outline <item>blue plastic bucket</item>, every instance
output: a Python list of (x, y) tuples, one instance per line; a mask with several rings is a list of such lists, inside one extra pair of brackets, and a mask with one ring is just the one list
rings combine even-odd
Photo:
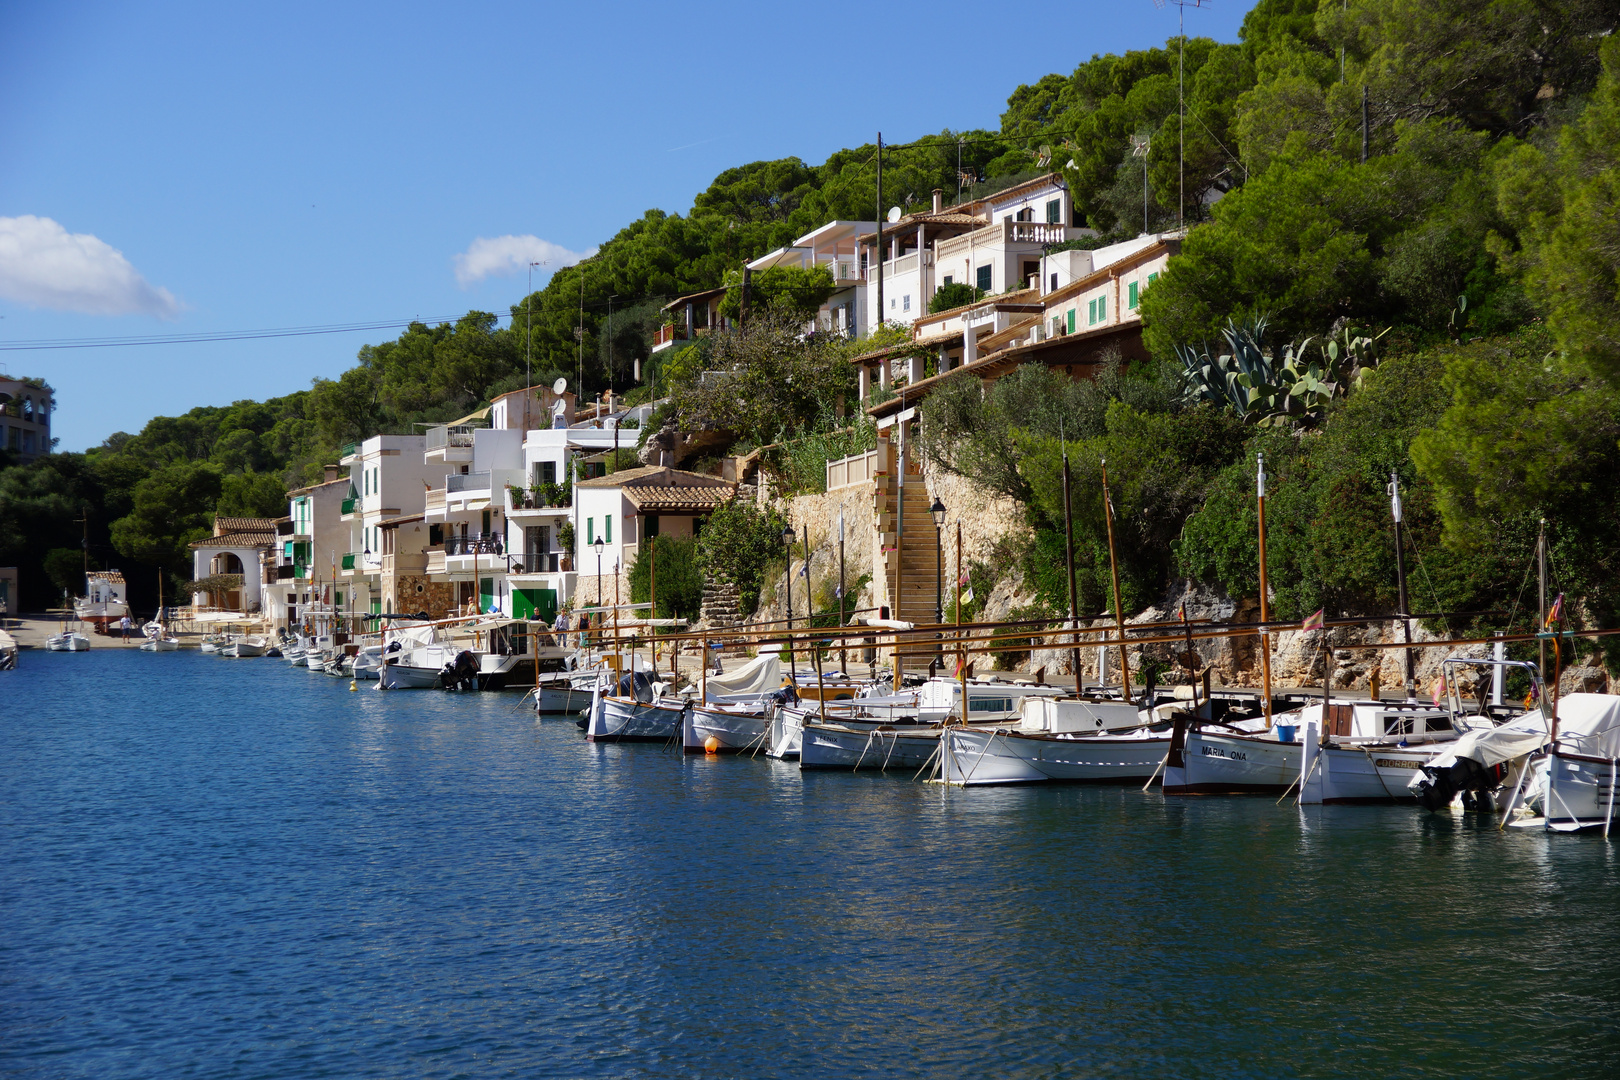
[(1280, 724), (1276, 726), (1278, 741), (1284, 743), (1291, 743), (1295, 741), (1295, 735), (1298, 727), (1294, 725), (1282, 725)]

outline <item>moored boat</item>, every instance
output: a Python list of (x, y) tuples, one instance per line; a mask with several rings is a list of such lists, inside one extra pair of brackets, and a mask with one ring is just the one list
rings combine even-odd
[(986, 727), (952, 727), (942, 756), (942, 775), (946, 782), (968, 786), (1039, 782), (1138, 783), (1150, 780), (1163, 762), (1170, 743), (1169, 732), (1131, 702), (1106, 699), (1060, 699), (1038, 698), (1026, 700), (1017, 725)]

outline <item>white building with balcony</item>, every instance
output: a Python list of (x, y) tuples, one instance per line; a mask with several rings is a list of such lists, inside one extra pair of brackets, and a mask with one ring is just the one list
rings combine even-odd
[[(1092, 234), (1077, 217), (1073, 202), (1059, 174), (1051, 173), (950, 208), (942, 205), (942, 193), (936, 190), (932, 212), (907, 215), (882, 227), (884, 320), (909, 325), (926, 315), (935, 291), (950, 283), (970, 285), (991, 296), (1040, 286), (1043, 256), (1050, 248)], [(867, 269), (868, 318), (874, 326), (878, 318), (874, 271)], [(869, 265), (881, 237), (875, 232), (859, 237)]]
[(864, 256), (858, 238), (876, 230), (876, 222), (835, 220), (794, 240), (792, 244), (764, 255), (747, 264), (755, 273), (777, 267), (824, 268), (831, 276), (835, 290), (817, 313), (809, 329), (824, 332), (836, 332), (851, 336), (863, 336), (868, 330)]
[(334, 570), (341, 576), (341, 559), (349, 549), (350, 525), (342, 519), (342, 506), (348, 491), (348, 478), (338, 475), (338, 466), (328, 465), (324, 482), (289, 491), (289, 516), (275, 521), (274, 583), (265, 585), (263, 607), (275, 626), (290, 628), (301, 626), (303, 610), (316, 603), (330, 604), (332, 591), (343, 592), (349, 586), (334, 579)]
[(350, 484), (341, 508), (341, 518), (348, 526), (348, 545), (339, 564), (354, 597), (344, 597), (356, 612), (377, 614), (383, 610), (380, 577), (382, 566), (382, 521), (423, 511), (427, 492), (443, 475), (442, 469), (425, 461), (426, 438), (422, 435), (378, 435), (345, 449), (341, 464), (348, 467)]

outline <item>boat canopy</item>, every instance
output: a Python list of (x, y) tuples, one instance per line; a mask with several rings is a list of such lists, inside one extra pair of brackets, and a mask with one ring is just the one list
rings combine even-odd
[(762, 696), (777, 689), (781, 684), (781, 663), (778, 651), (763, 651), (747, 664), (728, 674), (706, 677), (706, 692), (711, 701), (716, 695), (727, 696)]

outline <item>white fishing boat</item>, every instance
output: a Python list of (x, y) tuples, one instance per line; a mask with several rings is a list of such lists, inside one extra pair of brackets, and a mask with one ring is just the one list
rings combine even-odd
[(117, 571), (91, 571), (86, 573), (86, 596), (74, 600), (75, 617), (96, 627), (98, 633), (104, 633), (130, 613), (127, 602), (126, 585), (121, 573)]
[(681, 738), (684, 716), (691, 704), (688, 700), (667, 694), (665, 682), (655, 682), (644, 673), (637, 671), (621, 675), (611, 694), (603, 677), (589, 710), (585, 727), (587, 740), (595, 742), (668, 742)]
[(1607, 837), (1615, 817), (1616, 773), (1620, 770), (1620, 696), (1578, 693), (1562, 696), (1556, 705), (1556, 730), (1550, 709), (1531, 712), (1496, 729), (1469, 733), (1412, 779), (1412, 790), (1421, 805), (1435, 811), (1471, 794), (1475, 809), (1489, 809), (1492, 794), (1507, 791), (1502, 820), (1517, 827), (1540, 827), (1552, 832), (1573, 832), (1600, 828)]
[(81, 633), (64, 629), (63, 631), (46, 639), (45, 646), (48, 651), (65, 652), (89, 651), (91, 645), (89, 639)]
[(231, 658), (245, 658), (262, 657), (268, 645), (263, 638), (235, 638), (220, 647), (219, 654)]
[(1607, 838), (1615, 817), (1617, 774), (1620, 769), (1620, 698), (1609, 695), (1569, 695), (1558, 702), (1557, 738), (1552, 742), (1544, 767), (1546, 793), (1539, 803), (1546, 830), (1563, 833), (1599, 828)]
[(567, 653), (551, 646), (540, 646), (533, 652), (527, 651), (531, 643), (523, 634), (521, 646), (512, 628), (525, 628), (528, 624), (497, 615), (435, 622), (399, 622), (384, 629), (378, 689), (430, 689), (501, 690), (533, 687), (536, 664), (559, 662)]
[(178, 651), (180, 644), (178, 638), (169, 633), (166, 627), (160, 622), (154, 620), (146, 623), (141, 630), (146, 639), (139, 649), (145, 652), (163, 652)]
[(1133, 703), (1119, 700), (1027, 698), (1017, 724), (1008, 726), (950, 728), (942, 758), (942, 775), (947, 783), (969, 786), (1041, 782), (1141, 783), (1151, 779), (1164, 761), (1170, 742), (1169, 731)]
[(363, 646), (353, 659), (351, 674), (356, 680), (378, 680), (383, 665), (381, 644), (370, 644)]
[[(837, 768), (922, 768), (938, 756), (943, 721), (961, 717), (963, 686), (959, 680), (940, 677), (926, 680), (914, 694), (859, 698), (834, 705), (800, 706), (800, 769)], [(996, 679), (977, 679), (966, 682), (968, 724), (996, 724), (1019, 716), (1028, 698), (1059, 697), (1066, 692), (1063, 688), (1029, 682), (1009, 682)]]
[(754, 659), (731, 673), (705, 676), (702, 682), (703, 701), (693, 705), (683, 718), (682, 732), (683, 750), (688, 753), (757, 751), (764, 748), (771, 728), (771, 718), (780, 702), (770, 700), (783, 689), (779, 646), (765, 646)]
[(204, 654), (218, 654), (223, 646), (228, 643), (228, 638), (218, 635), (205, 635), (199, 643), (199, 651)]

